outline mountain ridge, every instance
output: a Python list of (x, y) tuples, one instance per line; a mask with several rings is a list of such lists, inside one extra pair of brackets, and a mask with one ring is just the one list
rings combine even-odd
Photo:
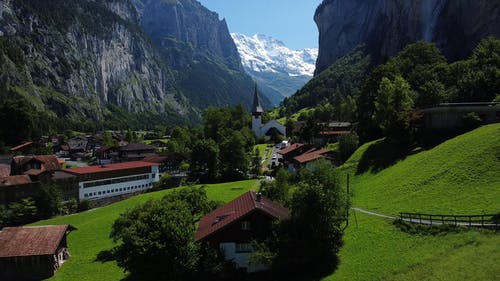
[(235, 33), (230, 33), (238, 49), (245, 71), (267, 89), (264, 93), (275, 105), (279, 104), (284, 98), (289, 96), (302, 87), (308, 81), (312, 78), (314, 72), (316, 59), (318, 50), (313, 48), (307, 48), (299, 50), (293, 50), (289, 48), (281, 41), (270, 36), (259, 34), (251, 36)]

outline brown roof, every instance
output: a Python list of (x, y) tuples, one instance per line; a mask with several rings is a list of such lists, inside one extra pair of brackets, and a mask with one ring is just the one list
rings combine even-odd
[(43, 173), (44, 171), (45, 173), (45, 170), (39, 169), (31, 169), (23, 173), (26, 175), (37, 176)]
[(27, 175), (15, 175), (13, 176), (9, 176), (1, 178), (0, 179), (0, 186), (4, 186), (21, 185), (28, 184), (32, 183), (31, 178)]
[(21, 156), (13, 157), (13, 161), (17, 164), (23, 165), (33, 160), (43, 163), (44, 169), (49, 171), (60, 170), (61, 166), (56, 156), (52, 155), (37, 155), (33, 156)]
[(140, 161), (156, 163), (162, 163), (164, 162), (169, 158), (165, 156), (148, 156), (150, 157), (146, 157)]
[(26, 142), (20, 145), (14, 147), (10, 149), (12, 151), (10, 152), (15, 152), (19, 150), (21, 150), (34, 144), (34, 142), (30, 141), (31, 142)]
[(316, 160), (322, 157), (323, 157), (323, 155), (331, 152), (330, 150), (326, 149), (317, 149), (319, 150), (310, 151), (298, 156), (294, 157), (294, 160), (302, 164), (305, 163)]
[(0, 164), (0, 178), (5, 177), (10, 175), (10, 169), (11, 169), (10, 165), (4, 164)]
[(278, 151), (276, 152), (282, 155), (285, 155), (298, 149), (305, 145), (300, 143), (296, 143), (289, 146)]
[(60, 243), (67, 231), (75, 229), (69, 225), (52, 225), (50, 226), (11, 227), (4, 227), (0, 232), (0, 258), (6, 257), (27, 256), (50, 255), (55, 254)]
[(260, 201), (257, 201), (257, 196), (254, 192), (250, 191), (231, 201), (219, 208), (201, 218), (197, 231), (195, 234), (195, 240), (200, 240), (205, 238), (220, 230), (243, 217), (244, 216), (254, 211), (259, 211), (275, 219), (284, 219), (289, 217), (289, 210), (279, 204), (274, 202), (263, 196), (262, 196)]
[(124, 151), (134, 151), (149, 150), (153, 150), (157, 149), (153, 146), (148, 145), (140, 143), (130, 143), (126, 145), (119, 148), (119, 150)]

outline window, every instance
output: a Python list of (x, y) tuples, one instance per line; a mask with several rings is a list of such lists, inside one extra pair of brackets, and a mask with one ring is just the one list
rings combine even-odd
[(251, 225), (249, 221), (242, 221), (241, 224), (241, 229), (244, 230), (249, 230), (251, 229)]
[(235, 252), (238, 253), (248, 253), (253, 251), (252, 247), (250, 243), (236, 243)]

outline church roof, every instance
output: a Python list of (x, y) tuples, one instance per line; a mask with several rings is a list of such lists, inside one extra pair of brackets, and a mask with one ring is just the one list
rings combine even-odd
[(253, 114), (258, 113), (263, 113), (263, 109), (260, 103), (260, 99), (259, 94), (257, 89), (257, 85), (255, 85), (254, 99), (253, 101), (252, 112)]

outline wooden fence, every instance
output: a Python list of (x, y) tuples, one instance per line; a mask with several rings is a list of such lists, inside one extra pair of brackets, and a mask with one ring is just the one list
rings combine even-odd
[(467, 215), (450, 215), (432, 214), (410, 213), (400, 213), (400, 219), (408, 222), (421, 224), (434, 225), (441, 225), (445, 224), (449, 225), (460, 226), (478, 227), (497, 228), (497, 230), (500, 226), (500, 219), (498, 214)]

